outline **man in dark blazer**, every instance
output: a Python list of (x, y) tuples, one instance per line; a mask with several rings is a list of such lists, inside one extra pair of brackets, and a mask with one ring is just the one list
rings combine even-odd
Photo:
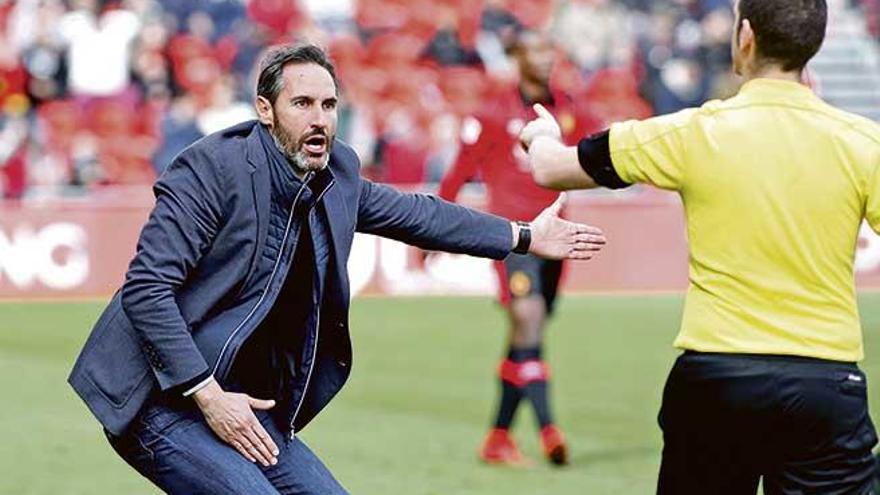
[(500, 259), (515, 250), (550, 258), (589, 259), (605, 242), (600, 230), (558, 219), (560, 200), (529, 224), (518, 224), (450, 204), (431, 196), (404, 193), (360, 178), (358, 156), (345, 144), (335, 140), (337, 89), (334, 67), (320, 48), (308, 45), (278, 47), (268, 54), (261, 65), (256, 102), (259, 121), (246, 122), (207, 137), (182, 152), (155, 184), (156, 204), (143, 230), (124, 284), (97, 322), (68, 380), (103, 426), (114, 450), (140, 473), (168, 493), (276, 493), (329, 494), (346, 493), (321, 462), (295, 435), (333, 398), (349, 376), (352, 358), (348, 327), (349, 285), (346, 267), (355, 231), (390, 237), (423, 248)]

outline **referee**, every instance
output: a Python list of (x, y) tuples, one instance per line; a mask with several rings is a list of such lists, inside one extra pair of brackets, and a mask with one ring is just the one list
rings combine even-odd
[(639, 182), (679, 192), (684, 203), (690, 244), (690, 280), (681, 329), (674, 345), (684, 351), (668, 375), (659, 420), (665, 440), (658, 484), (658, 494), (754, 494), (761, 479), (766, 494), (871, 494), (875, 462), (870, 450), (878, 441), (868, 413), (866, 379), (855, 363), (864, 357), (853, 275), (854, 250), (863, 218), (880, 233), (880, 125), (826, 105), (801, 82), (803, 69), (822, 45), (827, 21), (826, 0), (738, 0), (732, 50), (735, 70), (746, 82), (737, 96), (661, 117), (618, 124), (569, 148), (560, 143), (558, 127), (546, 110), (523, 130), (520, 138), (530, 154), (535, 180), (553, 189), (620, 188)]

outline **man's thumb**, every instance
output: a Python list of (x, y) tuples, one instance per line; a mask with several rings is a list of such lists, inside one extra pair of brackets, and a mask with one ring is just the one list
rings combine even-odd
[(554, 216), (559, 216), (561, 211), (567, 203), (567, 194), (564, 192), (562, 192), (548, 209)]
[(252, 409), (266, 410), (270, 409), (275, 406), (275, 400), (266, 400), (258, 399), (248, 396), (248, 400), (249, 404)]

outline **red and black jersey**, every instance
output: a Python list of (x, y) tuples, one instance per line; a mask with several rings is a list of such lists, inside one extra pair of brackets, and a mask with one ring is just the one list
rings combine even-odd
[[(443, 199), (454, 201), (461, 187), (470, 180), (479, 178), (486, 186), (488, 197), (487, 209), (492, 213), (514, 220), (531, 220), (554, 201), (559, 193), (541, 188), (535, 184), (530, 173), (527, 155), (521, 147), (518, 139), (520, 131), (528, 121), (537, 118), (531, 103), (525, 100), (518, 87), (514, 86), (488, 101), (475, 116), (467, 118), (462, 126), (461, 138), (462, 144), (458, 157), (441, 182), (438, 194)], [(541, 102), (556, 118), (562, 129), (565, 142), (573, 146), (581, 138), (598, 129), (602, 124), (584, 109), (578, 109), (570, 97), (562, 93), (554, 92), (550, 102)]]

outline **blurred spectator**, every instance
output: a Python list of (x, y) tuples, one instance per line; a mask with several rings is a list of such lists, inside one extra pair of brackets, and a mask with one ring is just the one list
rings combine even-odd
[(215, 27), (212, 18), (204, 11), (193, 11), (187, 19), (186, 30), (172, 37), (167, 52), (170, 59), (176, 83), (184, 90), (205, 98), (205, 104), (212, 86), (224, 74), (230, 69), (237, 52), (237, 41), (230, 36), (224, 36), (214, 42)]
[(0, 117), (0, 198), (21, 198), (25, 191), (27, 181), (25, 164), (26, 160), (26, 148), (28, 131), (26, 119), (6, 111)]
[(334, 36), (342, 35), (352, 32), (354, 27), (353, 20), (354, 0), (302, 0), (301, 4), (306, 13), (308, 18), (312, 19), (319, 29)]
[(423, 56), (443, 66), (464, 65), (480, 65), (482, 62), (476, 50), (476, 41), (480, 18), (480, 11), (467, 10), (456, 2), (450, 1), (432, 2), (430, 6), (425, 4), (418, 23), (424, 27), (420, 30), (426, 34), (433, 31), (430, 41), (424, 51)]
[(160, 125), (161, 144), (152, 159), (153, 166), (157, 175), (161, 173), (177, 154), (194, 142), (204, 136), (196, 124), (197, 108), (192, 96), (184, 95), (174, 100), (162, 119)]
[(645, 69), (645, 88), (647, 96), (651, 99), (656, 113), (667, 113), (698, 105), (716, 94), (715, 88), (724, 86), (717, 81), (720, 74), (728, 74), (730, 29), (732, 22), (730, 4), (725, 0), (674, 0), (670, 2), (660, 2), (653, 7), (651, 24), (638, 41)]
[(248, 0), (247, 5), (247, 14), (250, 19), (267, 30), (272, 41), (282, 41), (287, 34), (303, 26), (305, 19), (304, 14), (297, 2), (286, 0)]
[(124, 9), (110, 8), (102, 12), (101, 7), (97, 0), (71, 0), (72, 10), (61, 17), (58, 23), (58, 35), (67, 48), (68, 82), (69, 91), (75, 96), (92, 97), (118, 96), (129, 87), (130, 81), (129, 63), (131, 42), (135, 39), (140, 28), (140, 21), (134, 13)]
[(623, 6), (608, 0), (568, 0), (562, 6), (553, 29), (553, 33), (557, 43), (564, 48), (576, 63), (586, 72), (592, 72), (607, 67), (626, 67), (631, 64), (635, 45), (635, 19), (632, 13)]
[(246, 1), (238, 0), (158, 0), (162, 11), (173, 19), (179, 20), (181, 24), (195, 12), (205, 13), (209, 16), (218, 33), (229, 33), (234, 30), (237, 23), (246, 17), (245, 10)]
[(131, 69), (136, 82), (141, 89), (142, 94), (148, 99), (161, 98), (166, 98), (170, 96), (172, 81), (172, 76), (168, 61), (164, 53), (169, 37), (169, 32), (166, 25), (162, 22), (161, 18), (154, 18), (146, 21), (137, 40), (135, 50), (131, 62)]
[(516, 16), (506, 8), (508, 2), (505, 0), (487, 0), (486, 4), (481, 16), (481, 30), (494, 34), (503, 40), (505, 46), (509, 45), (516, 33), (522, 30), (523, 26)]
[[(568, 56), (559, 58), (552, 77), (554, 87), (569, 94), (603, 123), (680, 109), (726, 93), (732, 85), (728, 69), (731, 10), (728, 0), (0, 0), (0, 194), (9, 197), (80, 192), (118, 183), (146, 184), (180, 151), (201, 136), (253, 116), (253, 67), (262, 50), (274, 43), (309, 40), (328, 46), (337, 64), (343, 104), (340, 108), (340, 137), (355, 145), (364, 159), (364, 172), (379, 180), (416, 183), (437, 179), (455, 155), (463, 125), (481, 104), (516, 82), (516, 67), (504, 48), (520, 30), (550, 28)], [(849, 0), (876, 16), (879, 0)]]
[(208, 103), (200, 112), (197, 119), (197, 125), (200, 132), (204, 135), (210, 134), (244, 121), (256, 118), (256, 114), (252, 103), (245, 102), (237, 99), (233, 79), (229, 77), (222, 77), (215, 81), (211, 88)]
[(19, 0), (7, 21), (9, 45), (15, 47), (22, 63), (28, 74), (28, 95), (36, 102), (46, 101), (66, 95), (68, 69), (63, 50), (53, 29), (64, 12), (64, 7), (60, 0)]

